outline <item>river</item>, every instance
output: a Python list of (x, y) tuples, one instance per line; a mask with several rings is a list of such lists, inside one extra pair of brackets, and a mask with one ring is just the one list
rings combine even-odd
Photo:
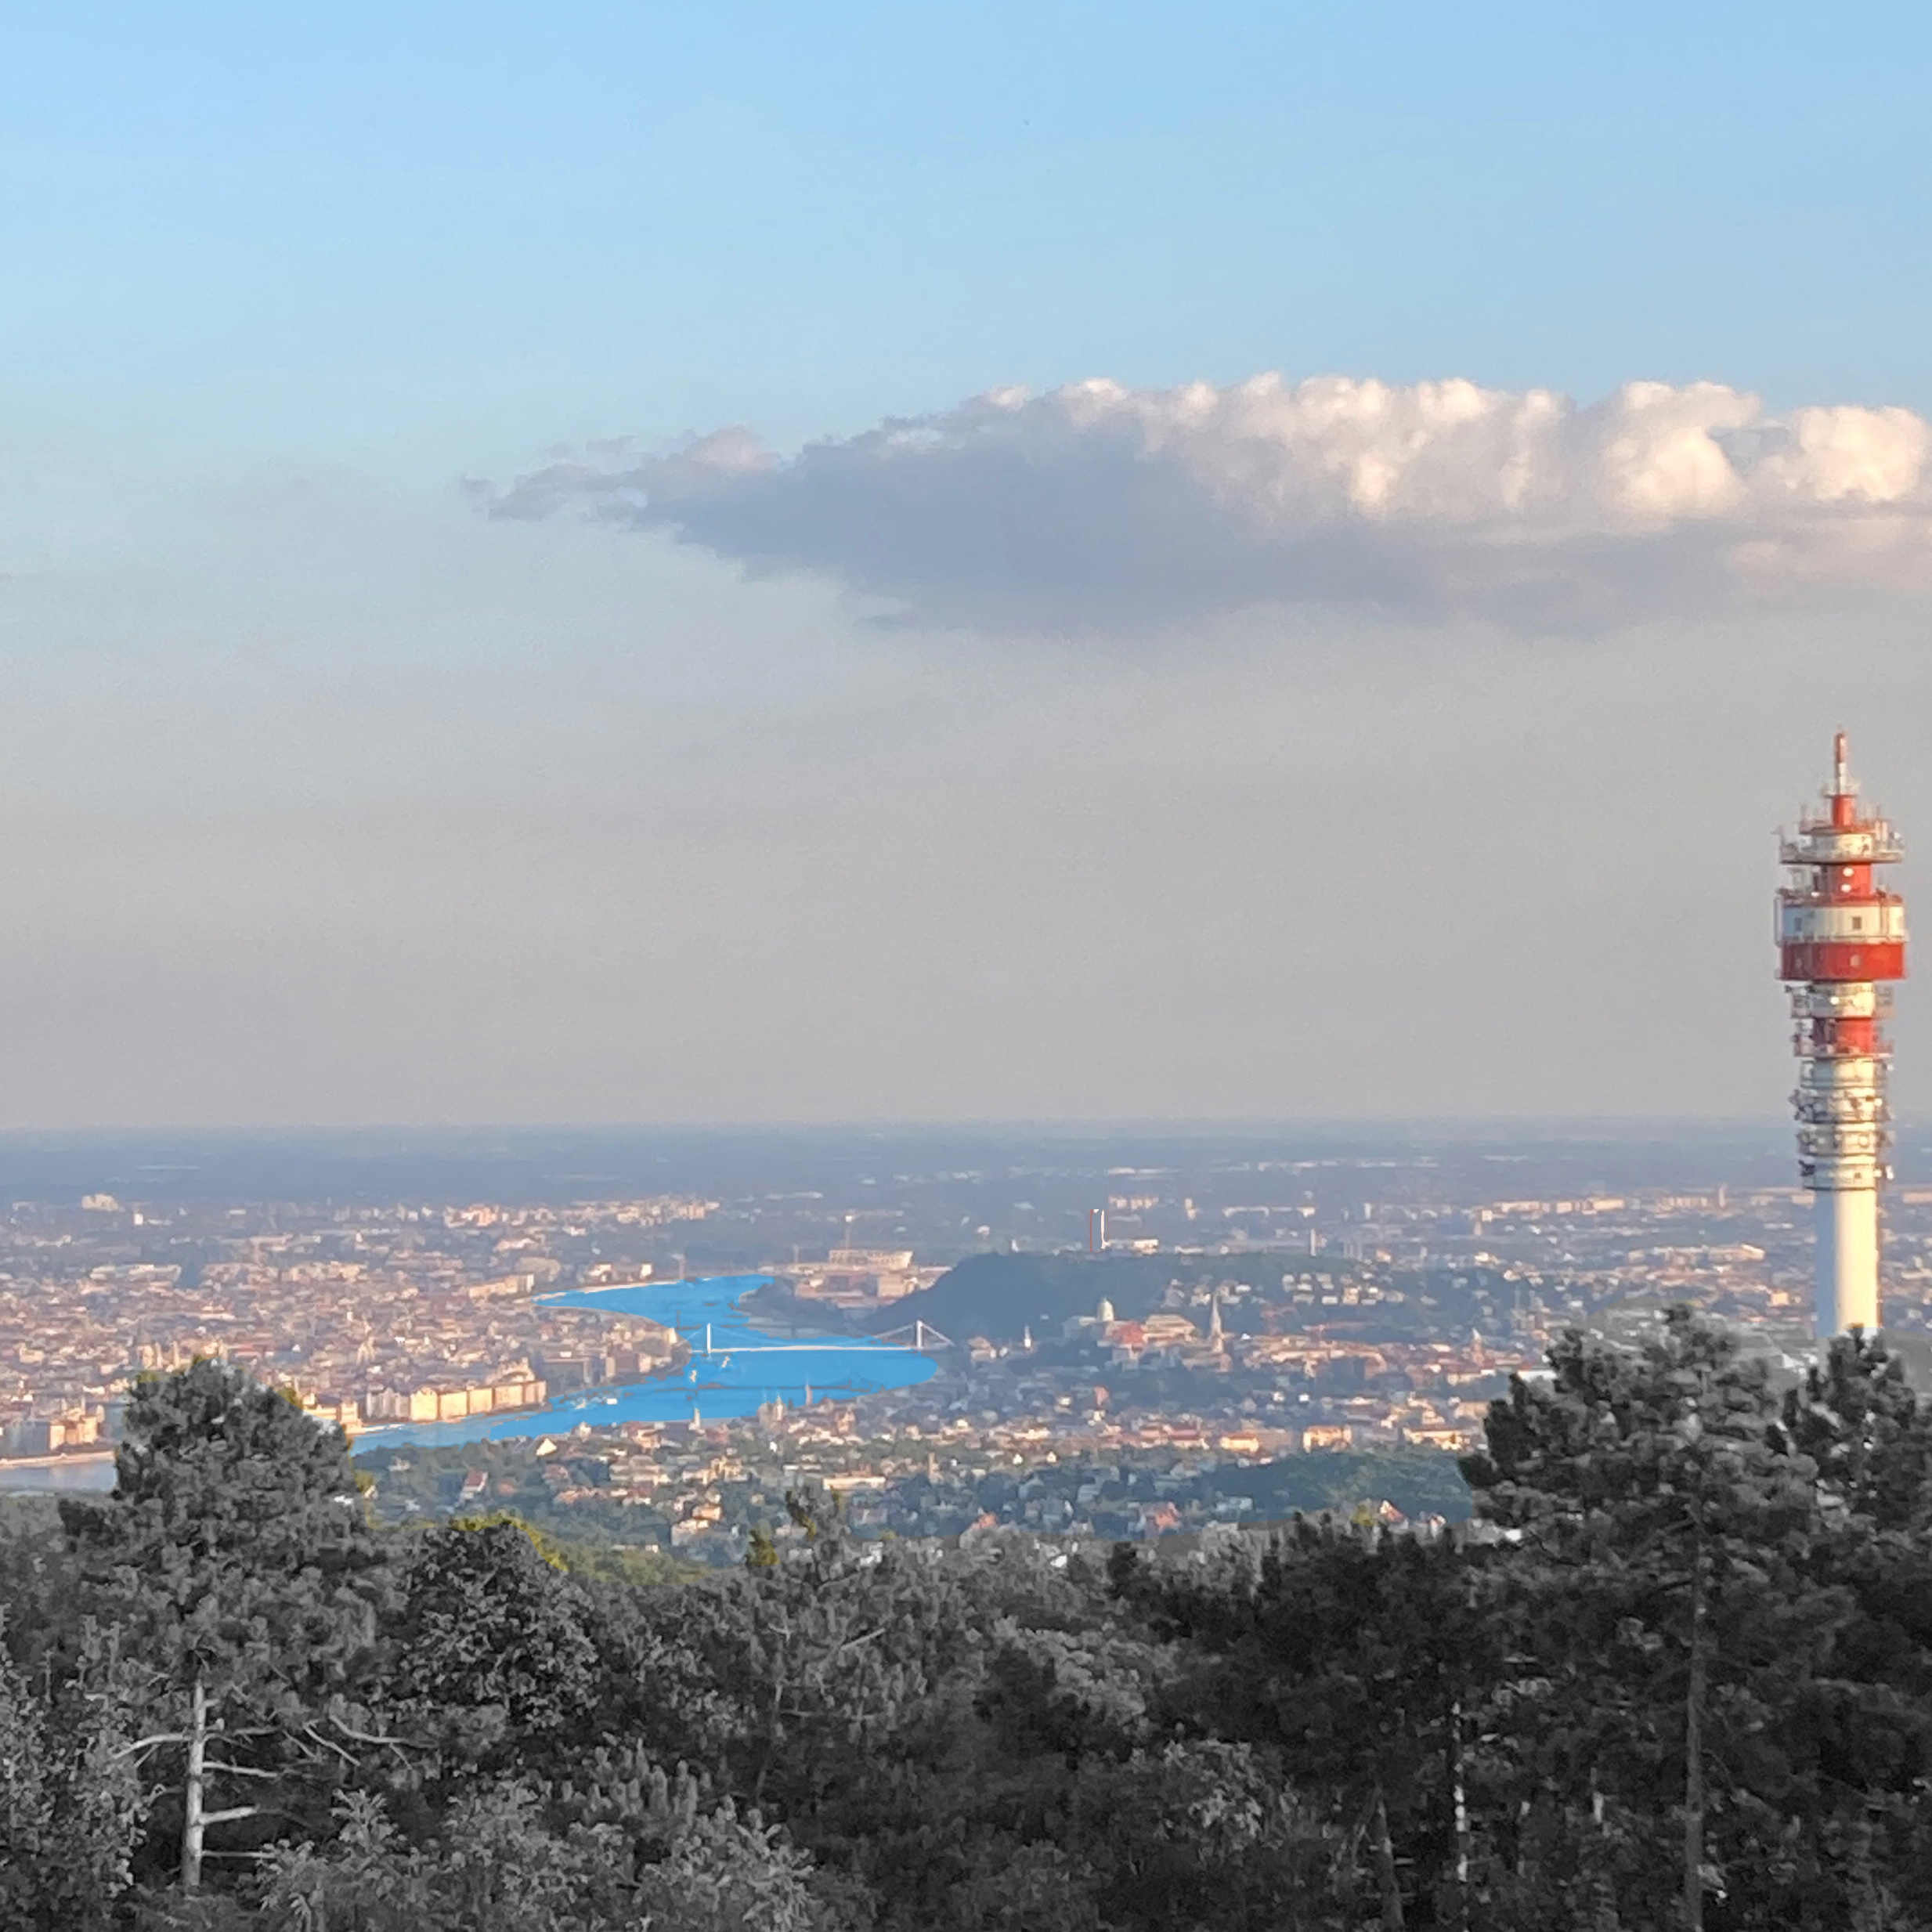
[[(741, 1298), (772, 1280), (760, 1274), (568, 1291), (537, 1298), (539, 1304), (638, 1315), (675, 1329), (692, 1349), (692, 1360), (681, 1373), (639, 1383), (576, 1391), (536, 1409), (443, 1423), (400, 1425), (363, 1429), (354, 1439), (356, 1451), (405, 1443), (442, 1446), (560, 1434), (583, 1424), (608, 1428), (629, 1422), (721, 1420), (747, 1416), (776, 1396), (793, 1406), (810, 1399), (842, 1399), (924, 1381), (935, 1371), (933, 1360), (911, 1349), (851, 1337), (775, 1336), (756, 1330), (736, 1306)], [(112, 1457), (100, 1455), (59, 1462), (0, 1466), (0, 1490), (106, 1490), (115, 1480)]]
[(684, 1370), (640, 1383), (574, 1391), (537, 1409), (442, 1423), (401, 1425), (364, 1429), (355, 1440), (358, 1452), (407, 1442), (434, 1446), (560, 1434), (583, 1423), (601, 1428), (629, 1423), (721, 1420), (749, 1415), (775, 1396), (793, 1406), (807, 1399), (846, 1399), (924, 1381), (936, 1370), (933, 1360), (910, 1349), (850, 1337), (774, 1335), (758, 1331), (737, 1307), (741, 1298), (771, 1281), (767, 1275), (740, 1275), (565, 1292), (538, 1298), (539, 1304), (640, 1316), (674, 1329), (693, 1352)]

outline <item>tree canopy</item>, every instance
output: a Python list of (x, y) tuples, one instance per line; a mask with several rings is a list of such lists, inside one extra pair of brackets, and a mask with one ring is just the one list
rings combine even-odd
[(1173, 1555), (1136, 1546), (1099, 1552), (999, 1531), (956, 1547), (861, 1540), (822, 1497), (792, 1499), (807, 1536), (763, 1542), (742, 1572), (655, 1586), (623, 1580), (499, 1520), (378, 1533), (364, 1520), (340, 1437), (234, 1371), (207, 1362), (136, 1389), (113, 1495), (6, 1531), (0, 1587), (0, 1923), (29, 1928), (126, 1927), (800, 1932), (1094, 1932), (1698, 1928), (1932, 1928), (1932, 1418), (1880, 1339), (1855, 1337), (1785, 1388), (1729, 1334), (1677, 1313), (1635, 1349), (1573, 1334), (1496, 1405), (1465, 1473), (1479, 1501), (1468, 1530), (1428, 1537), (1328, 1518)]

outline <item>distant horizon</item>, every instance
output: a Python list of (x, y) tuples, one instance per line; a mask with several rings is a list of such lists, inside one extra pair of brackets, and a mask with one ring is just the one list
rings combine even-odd
[[(1112, 1175), (1311, 1164), (1328, 1191), (1352, 1168), (1435, 1172), (1461, 1194), (1521, 1191), (1503, 1175), (1537, 1173), (1555, 1194), (1729, 1183), (1742, 1186), (1797, 1184), (1788, 1129), (1782, 1123), (1650, 1121), (1539, 1122), (910, 1123), (300, 1129), (0, 1134), (0, 1197), (69, 1202), (98, 1192), (133, 1202), (255, 1200), (550, 1201), (699, 1193), (720, 1199), (782, 1196), (789, 1189), (856, 1204), (885, 1198), (891, 1180), (973, 1170), (1057, 1175), (1052, 1193), (1076, 1175), (1103, 1194)], [(1901, 1173), (1932, 1178), (1932, 1154), (1909, 1129), (1898, 1152)]]
[[(1612, 1137), (1649, 1130), (1723, 1132), (1767, 1129), (1789, 1139), (1789, 1115), (1551, 1114), (1540, 1115), (1053, 1117), (1005, 1118), (970, 1117), (735, 1119), (508, 1120), (457, 1123), (408, 1121), (233, 1122), (210, 1125), (0, 1128), (0, 1143), (76, 1140), (290, 1139), (521, 1136), (528, 1136), (812, 1134), (1038, 1136), (1145, 1134), (1175, 1138), (1285, 1132), (1349, 1135), (1400, 1132), (1482, 1136), (1494, 1132), (1602, 1133)], [(1932, 1115), (1901, 1116), (1898, 1125), (1932, 1125)]]
[[(1793, 1082), (1768, 913), (1780, 875), (1775, 831), (1826, 778), (1835, 728), (1907, 842), (1932, 836), (1932, 257), (1923, 247), (1932, 12), (1897, 8), (1853, 27), (1775, 2), (1750, 18), (1641, 0), (1587, 23), (1536, 9), (1125, 6), (460, 12), (446, 5), (302, 16), (199, 0), (102, 35), (83, 9), (23, 20), (0, 87), (9, 300), (0, 317), (1, 1120), (28, 1131), (304, 1131), (324, 1122), (953, 1124), (1214, 1132), (1282, 1121), (1551, 1123), (1770, 1119)], [(1932, 1001), (1906, 988), (1894, 1023), (1898, 1113), (1932, 1113)]]

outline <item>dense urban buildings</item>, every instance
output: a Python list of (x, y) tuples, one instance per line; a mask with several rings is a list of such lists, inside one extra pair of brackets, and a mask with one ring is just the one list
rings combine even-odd
[[(559, 1529), (711, 1562), (735, 1560), (755, 1533), (786, 1533), (785, 1493), (822, 1486), (868, 1533), (956, 1535), (1009, 1522), (1071, 1535), (1153, 1536), (1329, 1507), (1454, 1516), (1461, 1493), (1453, 1457), (1475, 1443), (1485, 1403), (1571, 1322), (1633, 1333), (1679, 1300), (1737, 1322), (1784, 1368), (1810, 1349), (1811, 1243), (1803, 1189), (1776, 1183), (1776, 1143), (1763, 1140), (1313, 1144), (1004, 1144), (999, 1150), (856, 1143), (837, 1152), (767, 1154), (787, 1186), (742, 1185), (754, 1161), (716, 1167), (719, 1186), (568, 1199), (448, 1200), (240, 1200), (154, 1188), (15, 1201), (0, 1222), (0, 1421), (14, 1482), (84, 1468), (114, 1440), (129, 1378), (210, 1354), (237, 1362), (350, 1433), (388, 1517), (510, 1510)], [(757, 1271), (770, 1281), (746, 1305), (772, 1338), (876, 1337), (924, 1348), (937, 1366), (929, 1381), (851, 1398), (796, 1390), (742, 1416), (703, 1413), (704, 1334), (678, 1329), (678, 1276)], [(1921, 1345), (1923, 1286), (1932, 1276), (1932, 1185), (1898, 1188), (1888, 1258), (1891, 1331), (1909, 1352)], [(674, 1414), (610, 1427), (583, 1396), (645, 1384), (689, 1392)], [(659, 1320), (547, 1298), (637, 1283), (664, 1284)], [(388, 1432), (413, 1423), (460, 1438), (509, 1421), (517, 1439), (422, 1445)], [(1106, 1248), (1089, 1254), (1088, 1225), (1107, 1210)], [(1706, 1185), (1668, 1185), (1665, 1176), (1702, 1169)]]

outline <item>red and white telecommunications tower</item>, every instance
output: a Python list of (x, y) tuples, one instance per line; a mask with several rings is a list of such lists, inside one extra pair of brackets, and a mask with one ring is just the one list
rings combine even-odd
[(1861, 814), (1847, 766), (1846, 734), (1835, 738), (1833, 775), (1822, 794), (1827, 811), (1802, 814), (1795, 833), (1780, 836), (1780, 859), (1792, 873), (1777, 902), (1779, 978), (1789, 984), (1800, 1073), (1794, 1097), (1800, 1177), (1815, 1197), (1816, 1331), (1822, 1341), (1857, 1327), (1869, 1333), (1879, 1327), (1877, 1186), (1890, 1174), (1885, 1157), (1890, 1140), (1886, 1088), (1890, 1048), (1881, 1026), (1891, 1006), (1891, 983), (1906, 973), (1904, 901), (1877, 883), (1874, 868), (1901, 858), (1901, 845), (1887, 820)]

